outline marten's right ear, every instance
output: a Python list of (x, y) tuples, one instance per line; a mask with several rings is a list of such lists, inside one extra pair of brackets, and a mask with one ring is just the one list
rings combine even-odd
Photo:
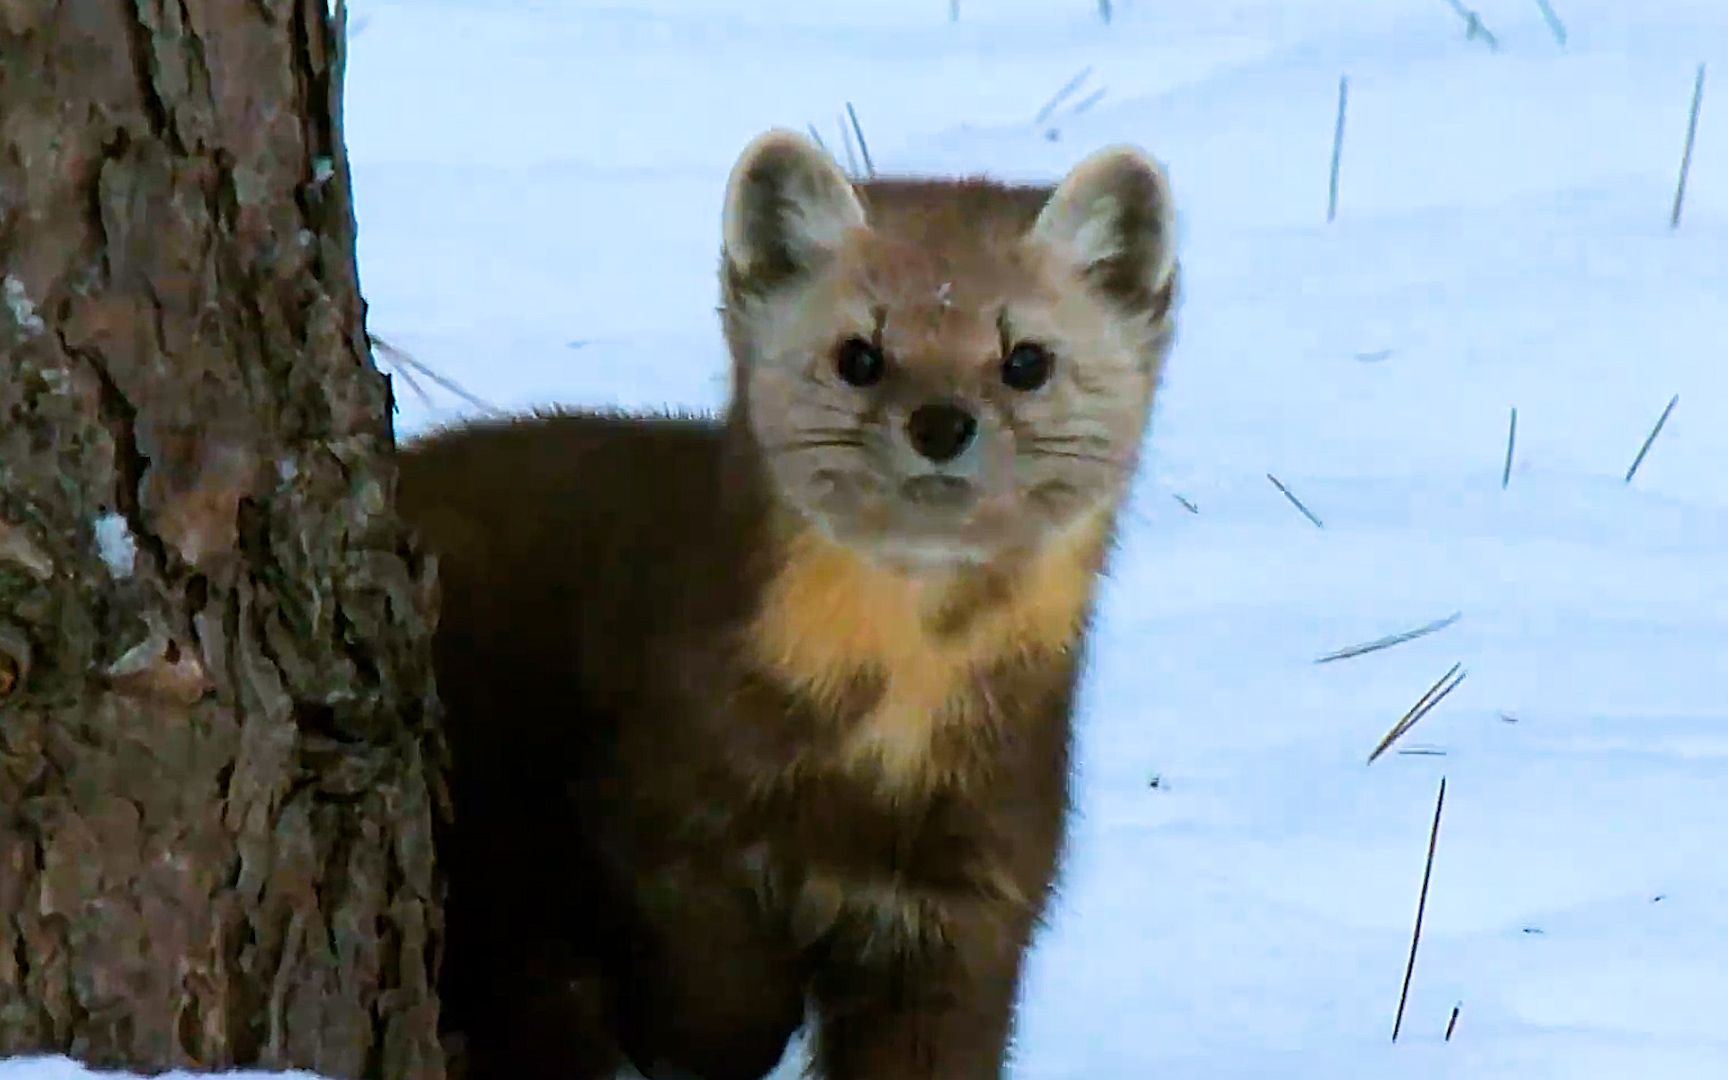
[(849, 180), (827, 153), (797, 133), (775, 128), (757, 137), (744, 149), (730, 175), (723, 210), (723, 254), (730, 276), (748, 291), (758, 291), (811, 272), (828, 259), (838, 247), (848, 229), (865, 225), (865, 212)]

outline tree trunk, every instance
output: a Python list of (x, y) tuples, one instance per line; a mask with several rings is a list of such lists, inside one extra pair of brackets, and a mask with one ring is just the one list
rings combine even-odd
[(433, 976), (443, 931), (431, 829), (442, 806), (442, 756), (428, 647), (433, 605), (429, 580), (394, 514), (389, 384), (371, 364), (357, 279), (348, 171), (340, 130), (342, 16), (320, 0), (0, 0), (0, 1055), (58, 1051), (102, 1067), (303, 1068), (334, 1076), (442, 1077)]

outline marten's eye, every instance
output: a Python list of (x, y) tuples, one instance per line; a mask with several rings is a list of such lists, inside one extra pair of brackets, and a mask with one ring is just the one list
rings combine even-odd
[(1001, 374), (1004, 384), (1017, 391), (1033, 391), (1045, 384), (1052, 373), (1054, 358), (1050, 351), (1042, 345), (1030, 342), (1022, 342), (1014, 346), (1003, 360)]
[(885, 373), (885, 360), (880, 350), (870, 342), (860, 337), (852, 336), (841, 342), (836, 353), (836, 364), (838, 373), (843, 380), (854, 387), (870, 387), (880, 381)]

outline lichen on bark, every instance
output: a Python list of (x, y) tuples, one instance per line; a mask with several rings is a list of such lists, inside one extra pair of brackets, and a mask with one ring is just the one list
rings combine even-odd
[(389, 384), (370, 362), (355, 263), (353, 218), (339, 117), (341, 28), (320, 0), (172, 0), (48, 5), (0, 1), (0, 1055), (51, 1050), (103, 1066), (308, 1068), (331, 1076), (442, 1077), (433, 979), (443, 924), (431, 835), (441, 804), (443, 757), (427, 646), (433, 613), (430, 578), (393, 513)]

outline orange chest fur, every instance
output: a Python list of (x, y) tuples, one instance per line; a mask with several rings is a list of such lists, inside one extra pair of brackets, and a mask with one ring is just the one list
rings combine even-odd
[(1006, 662), (1038, 663), (1039, 658), (1061, 655), (1078, 643), (1092, 591), (1105, 527), (1093, 520), (1018, 567), (941, 580), (912, 578), (864, 560), (847, 549), (810, 531), (793, 536), (747, 635), (756, 659), (825, 715), (837, 717), (861, 674), (881, 687), (867, 713), (844, 732), (842, 765), (873, 770), (883, 786), (892, 789), (920, 788), (940, 779), (949, 766), (933, 754), (934, 737), (943, 730), (999, 723), (983, 679), (990, 669)]

